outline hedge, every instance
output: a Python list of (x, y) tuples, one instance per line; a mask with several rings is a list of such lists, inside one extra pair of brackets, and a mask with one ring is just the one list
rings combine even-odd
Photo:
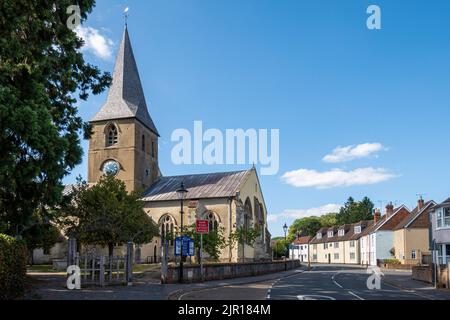
[(12, 237), (0, 233), (0, 300), (12, 299), (17, 298), (23, 295), (25, 288), (27, 257), (27, 251), (25, 243), (23, 241), (19, 241)]

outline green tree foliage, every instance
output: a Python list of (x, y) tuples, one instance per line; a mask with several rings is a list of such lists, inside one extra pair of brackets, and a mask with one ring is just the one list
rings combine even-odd
[(310, 217), (307, 217), (295, 220), (289, 228), (288, 239), (291, 243), (298, 235), (303, 236), (309, 236), (313, 237), (321, 227), (328, 227), (336, 225), (337, 222), (336, 213), (330, 213), (319, 217), (314, 216)]
[(233, 248), (237, 245), (242, 245), (242, 256), (244, 262), (245, 260), (245, 244), (253, 247), (256, 240), (261, 234), (261, 233), (258, 227), (250, 227), (246, 228), (243, 226), (238, 226), (230, 235), (228, 241), (228, 245)]
[(16, 234), (19, 228), (26, 228), (30, 218), (38, 207), (43, 206), (52, 207), (58, 204), (61, 198), (62, 185), (61, 180), (81, 161), (82, 153), (79, 136), (83, 131), (85, 138), (90, 135), (89, 125), (82, 120), (77, 111), (78, 100), (87, 100), (89, 93), (99, 94), (110, 84), (111, 78), (108, 73), (103, 73), (96, 67), (85, 62), (80, 49), (84, 43), (66, 24), (69, 16), (66, 12), (68, 6), (78, 4), (81, 11), (81, 21), (84, 22), (94, 6), (95, 0), (76, 1), (68, 0), (49, 1), (37, 0), (1, 0), (0, 5), (0, 196), (0, 218), (2, 231), (12, 235)]
[(157, 226), (149, 216), (143, 211), (144, 203), (140, 199), (140, 192), (135, 192), (127, 193), (125, 183), (117, 179), (110, 175), (102, 176), (96, 184), (90, 187), (84, 182), (79, 182), (70, 196), (70, 201), (68, 201), (62, 206), (61, 211), (60, 223), (69, 236), (73, 236), (83, 244), (108, 246), (110, 255), (112, 255), (113, 245), (121, 245), (129, 241), (141, 244), (150, 242), (159, 231)]
[[(224, 236), (224, 231), (226, 230), (222, 227), (215, 230), (211, 230), (208, 234), (203, 234), (203, 250), (213, 259), (217, 261), (219, 259), (221, 250), (227, 246), (227, 242)], [(184, 234), (194, 239), (196, 247), (196, 254), (199, 260), (200, 258), (200, 245), (201, 235), (196, 233), (196, 228), (194, 223), (193, 225), (189, 226), (184, 229)]]
[(373, 213), (374, 205), (371, 200), (367, 197), (363, 198), (360, 202), (356, 201), (351, 197), (350, 197), (345, 204), (341, 209), (337, 216), (337, 223), (338, 225), (355, 223), (362, 220), (369, 220), (373, 219)]
[(24, 242), (3, 234), (0, 234), (0, 300), (19, 298), (24, 293), (26, 277), (27, 251)]
[(279, 238), (274, 240), (273, 239), (272, 251), (273, 249), (273, 254), (275, 259), (279, 259), (285, 256), (287, 257), (289, 253), (289, 248), (290, 242), (289, 240), (285, 241), (284, 238)]

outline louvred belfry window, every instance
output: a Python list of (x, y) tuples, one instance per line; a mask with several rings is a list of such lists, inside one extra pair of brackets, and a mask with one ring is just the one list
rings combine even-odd
[(112, 146), (118, 143), (118, 131), (116, 126), (112, 124), (111, 124), (108, 129), (107, 134), (107, 146)]

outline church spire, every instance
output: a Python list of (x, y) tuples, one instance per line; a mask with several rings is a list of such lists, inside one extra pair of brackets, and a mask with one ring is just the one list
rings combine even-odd
[(97, 114), (91, 120), (91, 122), (129, 118), (135, 118), (158, 136), (160, 136), (149, 114), (146, 103), (144, 93), (142, 87), (129, 36), (127, 26), (125, 26), (123, 38), (117, 56), (111, 85), (106, 102)]

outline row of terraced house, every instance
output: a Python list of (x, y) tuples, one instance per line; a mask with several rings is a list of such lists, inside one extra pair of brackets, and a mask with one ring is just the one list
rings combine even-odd
[(368, 265), (375, 266), (389, 261), (411, 266), (425, 264), (429, 264), (433, 261), (443, 265), (450, 263), (450, 198), (440, 204), (433, 201), (424, 201), (421, 197), (412, 212), (404, 205), (396, 207), (391, 203), (387, 205), (383, 215), (379, 209), (375, 210), (373, 220), (366, 220), (355, 223), (327, 228), (321, 228), (314, 237), (297, 237), (290, 247), (290, 258), (312, 263), (343, 264)]

